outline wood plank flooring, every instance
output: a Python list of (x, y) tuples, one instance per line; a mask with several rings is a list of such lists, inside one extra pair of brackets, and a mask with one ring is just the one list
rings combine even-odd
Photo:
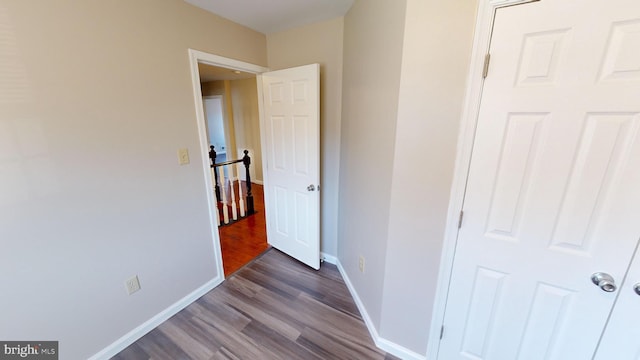
[(310, 269), (275, 249), (270, 249), (263, 255), (228, 278), (225, 282), (202, 297), (115, 356), (114, 360), (137, 359), (357, 359), (398, 359), (376, 348), (353, 301), (335, 265), (323, 263), (319, 271)]
[[(254, 207), (257, 213), (240, 220), (231, 224), (219, 227), (220, 239), (224, 271), (226, 277), (236, 271), (264, 252), (268, 247), (267, 240), (263, 185), (252, 184), (252, 192), (254, 199)], [(235, 195), (238, 196), (237, 190)], [(244, 190), (244, 182), (242, 182)]]

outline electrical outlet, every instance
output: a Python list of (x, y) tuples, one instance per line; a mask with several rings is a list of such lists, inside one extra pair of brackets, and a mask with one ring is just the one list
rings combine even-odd
[(131, 278), (127, 280), (126, 280), (125, 284), (127, 292), (130, 295), (136, 292), (141, 289), (140, 285), (139, 280), (137, 276), (135, 276)]
[(186, 165), (190, 163), (188, 148), (181, 148), (179, 149), (178, 150), (178, 156), (179, 164), (182, 165)]
[(358, 266), (361, 273), (364, 273), (365, 267), (365, 260), (363, 256), (359, 256), (359, 261)]

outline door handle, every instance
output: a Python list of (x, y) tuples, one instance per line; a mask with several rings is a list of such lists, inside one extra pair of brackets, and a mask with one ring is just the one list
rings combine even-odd
[(640, 295), (640, 283), (636, 283), (633, 288), (636, 294), (639, 295)]
[(614, 292), (617, 288), (614, 278), (610, 275), (606, 273), (601, 272), (597, 272), (592, 274), (591, 278), (592, 282), (606, 292)]
[(313, 191), (315, 190), (315, 186), (312, 184), (308, 186), (307, 189), (309, 191)]

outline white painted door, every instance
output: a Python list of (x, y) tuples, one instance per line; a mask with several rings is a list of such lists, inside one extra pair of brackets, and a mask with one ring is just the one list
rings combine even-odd
[(628, 267), (640, 234), (640, 3), (636, 0), (544, 0), (497, 9), (491, 44), (491, 61), (484, 87), (463, 209), (464, 215), (458, 238), (438, 359), (592, 359), (618, 292), (604, 292), (589, 279), (594, 272), (608, 272), (620, 283)]
[(226, 139), (227, 135), (225, 128), (223, 110), (222, 96), (213, 96), (209, 97), (203, 97), (204, 105), (204, 111), (206, 122), (209, 144), (214, 146), (217, 154), (221, 155), (225, 155), (224, 159), (220, 156), (217, 161), (220, 162), (226, 161), (226, 147), (227, 143)]
[(621, 360), (630, 359), (636, 360), (640, 358), (640, 256), (640, 251), (636, 250), (634, 259), (625, 279), (619, 290), (619, 295), (606, 327), (594, 360), (606, 360), (617, 359)]
[(319, 184), (320, 168), (319, 145), (319, 64), (313, 64), (294, 68), (264, 73), (258, 77), (258, 85), (262, 100), (262, 118), (261, 131), (263, 135), (263, 154), (265, 174), (265, 191), (267, 234), (269, 244), (315, 269), (320, 268), (319, 208)]

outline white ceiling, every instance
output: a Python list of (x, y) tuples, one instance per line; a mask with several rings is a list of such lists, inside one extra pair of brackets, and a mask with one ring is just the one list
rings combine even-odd
[(354, 0), (185, 0), (186, 2), (265, 34), (273, 33), (342, 16), (346, 13), (353, 4)]

